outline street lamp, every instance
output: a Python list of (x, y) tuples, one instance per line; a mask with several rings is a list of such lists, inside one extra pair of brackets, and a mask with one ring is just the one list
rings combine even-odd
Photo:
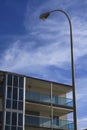
[(74, 130), (77, 130), (77, 120), (76, 107), (76, 101), (75, 88), (75, 74), (74, 70), (75, 72), (74, 67), (74, 56), (73, 47), (73, 43), (72, 30), (72, 26), (71, 21), (69, 16), (65, 11), (57, 9), (58, 10), (53, 10), (42, 14), (40, 15), (40, 19), (44, 20), (48, 18), (50, 14), (57, 11), (58, 12), (60, 12), (64, 14), (67, 18), (69, 23), (70, 31), (70, 39), (71, 53), (71, 67), (72, 71), (71, 69), (72, 73), (72, 80), (73, 92), (73, 96), (74, 110), (73, 114), (74, 118)]

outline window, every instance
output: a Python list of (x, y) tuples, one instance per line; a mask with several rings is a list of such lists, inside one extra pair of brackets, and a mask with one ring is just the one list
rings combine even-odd
[(3, 96), (4, 94), (4, 87), (2, 86), (0, 86), (0, 96)]
[(12, 109), (13, 107), (13, 109), (17, 109), (17, 101), (13, 101)]
[(23, 114), (18, 114), (18, 125), (21, 126), (23, 125)]
[(16, 130), (16, 127), (12, 126), (11, 129), (12, 130)]
[(12, 125), (17, 125), (17, 114), (18, 113), (14, 112), (12, 114)]
[(10, 121), (11, 113), (10, 112), (6, 112), (6, 124), (9, 124), (10, 126)]
[(12, 86), (12, 75), (10, 74), (8, 74), (8, 79), (7, 84)]
[(24, 78), (23, 77), (19, 77), (19, 87), (22, 88), (23, 88), (24, 84)]
[(18, 130), (23, 130), (23, 128), (22, 127), (18, 127)]
[(0, 111), (0, 123), (2, 123), (3, 115), (2, 111), (1, 113)]
[(5, 130), (10, 130), (10, 126), (5, 126)]
[(54, 121), (54, 125), (59, 125), (59, 117), (57, 116), (55, 116), (53, 117)]
[(23, 100), (23, 89), (19, 89), (19, 100)]
[(11, 108), (11, 100), (7, 100), (6, 103), (6, 108)]
[(20, 102), (19, 100), (18, 104), (18, 108), (19, 110), (23, 110), (23, 102)]
[(12, 87), (8, 87), (7, 90), (7, 98), (11, 98), (12, 91)]
[(13, 88), (13, 99), (17, 100), (17, 88)]
[(18, 76), (14, 76), (13, 85), (14, 86), (18, 87)]
[(5, 77), (3, 74), (0, 74), (0, 86), (4, 85), (4, 81)]

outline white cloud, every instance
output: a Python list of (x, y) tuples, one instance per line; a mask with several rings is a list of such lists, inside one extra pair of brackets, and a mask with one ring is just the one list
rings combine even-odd
[[(38, 13), (36, 12), (38, 11), (34, 12), (32, 20), (34, 22), (30, 22), (27, 16), (27, 22), (26, 26), (27, 30), (30, 26), (32, 27), (31, 31), (34, 37), (36, 37), (47, 43), (54, 43), (54, 45), (57, 41), (62, 47), (64, 43), (65, 44), (67, 45), (65, 46), (68, 46), (70, 41), (69, 40), (69, 26), (67, 20), (63, 15), (63, 17), (59, 19), (57, 16), (58, 16), (58, 15), (57, 13), (55, 17), (50, 16), (47, 21), (42, 22), (44, 21), (39, 20), (39, 16), (37, 18), (37, 14), (39, 15), (40, 11), (42, 12), (41, 7)], [(86, 47), (87, 49), (87, 41), (86, 43), (87, 39), (86, 34), (87, 27), (85, 19), (81, 19), (79, 16), (73, 15), (71, 18), (73, 30), (74, 49), (75, 50), (74, 52), (75, 58), (75, 62), (77, 62), (79, 58), (87, 54)], [(66, 5), (66, 9), (70, 8), (71, 4), (69, 6), (69, 3), (67, 7)], [(37, 19), (36, 22), (33, 18)], [(71, 2), (73, 4), (75, 4), (75, 0), (73, 3)], [(59, 13), (59, 18), (61, 16)], [(46, 8), (45, 5), (44, 8)], [(69, 48), (66, 49), (69, 50)], [(62, 49), (60, 52), (62, 51), (63, 53)]]
[[(56, 44), (52, 44), (49, 46), (50, 45), (43, 46), (33, 50), (29, 50), (33, 47), (29, 48), (29, 46), (33, 46), (32, 45), (28, 43), (23, 43), (25, 44), (25, 48), (24, 45), (21, 47), (21, 41), (17, 41), (17, 42), (11, 45), (3, 54), (1, 58), (2, 59), (1, 62), (1, 68), (13, 70), (17, 69), (18, 71), (18, 67), (20, 69), (30, 66), (28, 67), (33, 66), (44, 66), (44, 67), (46, 66), (53, 65), (61, 67), (63, 63), (61, 62), (68, 62), (69, 60), (68, 61), (68, 56), (67, 49), (62, 48), (62, 51), (57, 47), (56, 48), (57, 44), (56, 42)], [(62, 52), (63, 50), (64, 52), (63, 54)], [(60, 55), (61, 53), (61, 57)]]
[(76, 80), (76, 84), (77, 96), (78, 103), (80, 104), (81, 99), (82, 101), (86, 101), (87, 97), (87, 90), (86, 86), (87, 82), (87, 78), (85, 76), (84, 78), (80, 78)]
[(78, 121), (78, 130), (80, 130), (87, 129), (87, 118), (80, 118)]

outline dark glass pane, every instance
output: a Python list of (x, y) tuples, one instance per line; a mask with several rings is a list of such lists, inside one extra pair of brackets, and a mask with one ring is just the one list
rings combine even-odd
[[(39, 118), (38, 116), (31, 116), (33, 115), (29, 116), (31, 115), (25, 117), (25, 121), (26, 125), (28, 125), (39, 126), (40, 125)], [(50, 124), (50, 119), (48, 118), (42, 118), (40, 119), (44, 121), (41, 122), (49, 122), (48, 125), (49, 128)]]
[(17, 130), (16, 127), (12, 126), (11, 129), (12, 130)]
[(22, 127), (18, 127), (18, 130), (23, 130), (23, 128)]
[(13, 101), (12, 109), (13, 107), (13, 109), (17, 109), (17, 101)]
[(19, 100), (23, 100), (23, 89), (19, 89)]
[(11, 100), (7, 100), (6, 103), (6, 108), (11, 108)]
[(1, 86), (0, 87), (0, 96), (3, 96), (4, 95), (4, 91), (5, 87)]
[(5, 77), (5, 75), (1, 73), (0, 74), (0, 87), (4, 85)]
[(10, 130), (10, 126), (5, 126), (5, 130)]
[(55, 116), (54, 115), (53, 120), (54, 125), (59, 126), (59, 117)]
[(14, 86), (18, 87), (18, 76), (14, 76), (13, 85)]
[(18, 117), (18, 125), (21, 126), (23, 125), (23, 114), (19, 114)]
[(19, 110), (23, 110), (23, 102), (20, 102), (19, 100), (18, 104), (18, 108)]
[(13, 88), (13, 99), (17, 100), (17, 88)]
[(12, 91), (12, 87), (8, 87), (7, 90), (7, 98), (11, 98)]
[(19, 87), (22, 88), (23, 88), (24, 84), (24, 78), (23, 77), (19, 77)]
[(10, 112), (6, 112), (6, 124), (9, 124), (10, 126), (10, 121), (11, 113)]
[(2, 121), (3, 117), (3, 112), (0, 112), (0, 123), (2, 123), (3, 119)]
[(8, 77), (7, 84), (12, 86), (12, 75), (10, 74), (8, 74)]
[(12, 114), (12, 125), (17, 125), (17, 114), (18, 113), (14, 112)]

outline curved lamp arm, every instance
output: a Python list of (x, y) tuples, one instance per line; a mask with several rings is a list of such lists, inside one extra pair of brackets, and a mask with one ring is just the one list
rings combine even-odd
[(70, 39), (71, 53), (71, 62), (72, 76), (72, 80), (73, 92), (73, 96), (74, 110), (74, 130), (77, 130), (77, 120), (76, 107), (76, 96), (75, 92), (76, 94), (75, 89), (75, 74), (74, 70), (75, 72), (74, 67), (74, 57), (73, 44), (72, 30), (72, 26), (71, 21), (69, 16), (65, 11), (58, 9), (56, 10), (54, 10), (44, 13), (40, 15), (40, 19), (44, 20), (48, 18), (50, 14), (57, 11), (63, 13), (67, 18), (69, 23), (70, 33)]

